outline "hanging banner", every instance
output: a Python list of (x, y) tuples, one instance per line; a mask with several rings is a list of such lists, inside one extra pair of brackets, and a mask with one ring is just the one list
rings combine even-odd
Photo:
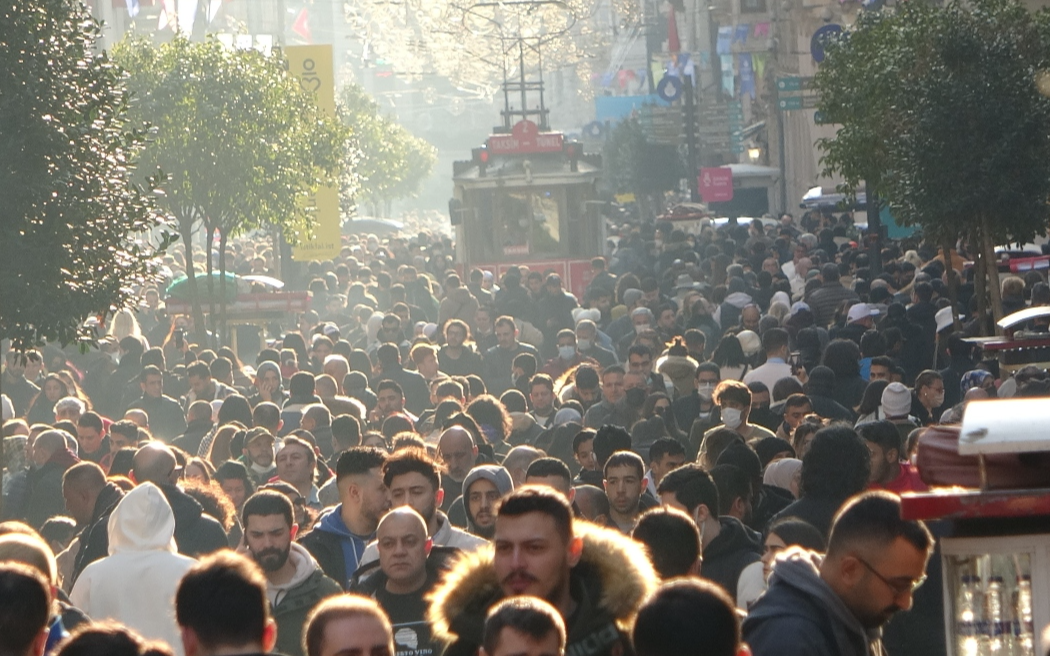
[(732, 98), (735, 97), (734, 70), (733, 59), (733, 55), (721, 55), (720, 59), (721, 63), (721, 71), (722, 87), (725, 94)]
[[(304, 201), (314, 213), (313, 237), (302, 241), (294, 247), (292, 257), (296, 261), (326, 260), (337, 256), (341, 249), (341, 238), (338, 187), (329, 185), (320, 188)], [(284, 51), (289, 61), (289, 72), (300, 84), (303, 89), (315, 95), (318, 106), (331, 117), (335, 117), (335, 94), (332, 45), (310, 45), (306, 46), (287, 46)]]
[(718, 28), (718, 32), (716, 48), (716, 53), (720, 55), (726, 55), (730, 54), (733, 34), (733, 26), (723, 26)]
[(742, 95), (747, 94), (753, 99), (755, 98), (755, 78), (751, 53), (743, 53), (739, 56), (740, 76), (740, 90)]
[(768, 58), (768, 53), (752, 53), (752, 60), (755, 78), (762, 81), (764, 78), (765, 69)]
[(746, 43), (750, 30), (750, 24), (740, 24), (736, 26), (734, 37), (732, 41), (737, 42)]

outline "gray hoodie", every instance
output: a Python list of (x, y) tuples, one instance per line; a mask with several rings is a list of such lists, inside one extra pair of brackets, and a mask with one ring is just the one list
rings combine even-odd
[(743, 637), (755, 656), (882, 656), (881, 630), (867, 630), (820, 576), (819, 568), (823, 559), (821, 554), (794, 547), (777, 559), (767, 592), (753, 606), (743, 625)]

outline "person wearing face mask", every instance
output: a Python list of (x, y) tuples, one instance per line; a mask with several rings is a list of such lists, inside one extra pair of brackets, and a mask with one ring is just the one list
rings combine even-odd
[(566, 372), (584, 363), (598, 365), (596, 361), (581, 354), (578, 350), (577, 337), (575, 332), (570, 329), (563, 329), (557, 333), (557, 356), (548, 360), (542, 369), (542, 373), (549, 375), (552, 379), (558, 379)]
[(591, 319), (582, 319), (577, 323), (575, 331), (576, 339), (576, 349), (579, 355), (589, 358), (597, 362), (602, 369), (617, 363), (617, 357), (612, 351), (603, 347), (598, 343), (597, 326)]
[(617, 355), (621, 361), (627, 361), (627, 352), (634, 343), (637, 336), (651, 329), (655, 323), (652, 312), (646, 306), (639, 306), (630, 312), (631, 330), (621, 337), (616, 344)]
[(944, 382), (940, 373), (932, 370), (924, 370), (916, 377), (915, 381), (910, 414), (919, 420), (921, 426), (926, 426), (935, 423), (944, 410), (945, 400), (945, 391)]
[(698, 432), (700, 436), (710, 428), (721, 422), (719, 411), (713, 400), (714, 391), (720, 380), (720, 369), (718, 365), (711, 362), (703, 362), (698, 365), (694, 377), (695, 389), (689, 394), (681, 396), (673, 402), (672, 407), (677, 425), (683, 428), (693, 427), (695, 422), (699, 422)]
[(764, 427), (748, 422), (751, 409), (752, 394), (748, 387), (739, 381), (727, 380), (721, 382), (714, 391), (713, 402), (719, 406), (722, 425), (716, 426), (704, 433), (704, 437), (713, 432), (723, 427), (735, 431), (747, 442), (753, 439), (759, 439), (767, 437), (776, 437), (773, 433)]

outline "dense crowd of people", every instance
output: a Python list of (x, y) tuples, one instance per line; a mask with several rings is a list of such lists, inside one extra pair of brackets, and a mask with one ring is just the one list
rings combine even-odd
[[(508, 265), (499, 270), (454, 270), (452, 243), (428, 236), (348, 239), (338, 258), (305, 266), (312, 308), (258, 335), (239, 327), (237, 353), (189, 316), (166, 311), (167, 286), (144, 288), (140, 306), (90, 324), (100, 337), (93, 349), (46, 347), (6, 356), (2, 375), (4, 458), (0, 543), (0, 654), (319, 654), (655, 656), (690, 653), (775, 655), (884, 653), (880, 631), (899, 610), (930, 620), (885, 636), (893, 654), (944, 651), (940, 591), (919, 585), (937, 569), (933, 537), (920, 522), (902, 520), (898, 493), (927, 489), (914, 458), (924, 426), (960, 422), (965, 403), (990, 396), (1046, 396), (1045, 372), (1023, 370), (1008, 378), (966, 341), (986, 319), (976, 315), (972, 274), (962, 258), (915, 243), (889, 243), (874, 267), (848, 216), (808, 215), (684, 232), (665, 222), (619, 228), (606, 256), (593, 259), (586, 289), (574, 296), (557, 273)], [(274, 275), (276, 254), (264, 241), (232, 239), (228, 256), (238, 274)], [(1010, 311), (1050, 302), (1042, 273), (1002, 281), (1003, 303)], [(184, 250), (164, 256), (169, 283), (186, 270)]]

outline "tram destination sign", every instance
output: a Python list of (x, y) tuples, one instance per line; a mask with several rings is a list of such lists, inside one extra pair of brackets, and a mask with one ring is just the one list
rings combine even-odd
[(510, 134), (491, 135), (487, 141), (487, 149), (490, 154), (503, 155), (554, 152), (559, 152), (563, 150), (565, 136), (561, 133), (541, 133), (534, 122), (527, 120), (523, 120), (514, 125)]

